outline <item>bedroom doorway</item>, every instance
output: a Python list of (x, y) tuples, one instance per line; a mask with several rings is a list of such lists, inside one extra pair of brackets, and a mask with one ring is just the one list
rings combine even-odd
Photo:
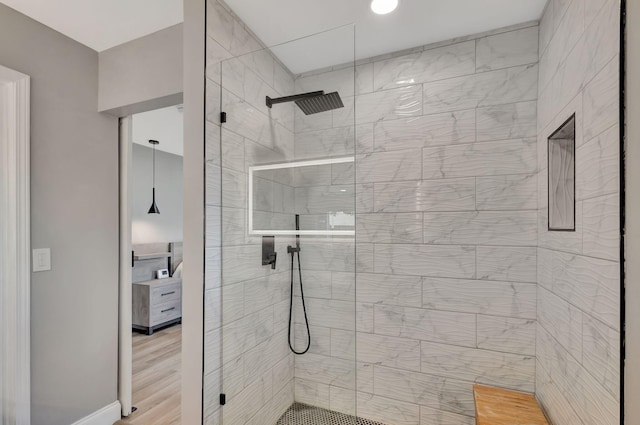
[(118, 424), (140, 425), (152, 423), (156, 425), (177, 425), (181, 423), (182, 279), (183, 173), (183, 122), (181, 104), (128, 116), (121, 119), (121, 186), (120, 355), (119, 397), (123, 408), (123, 418)]

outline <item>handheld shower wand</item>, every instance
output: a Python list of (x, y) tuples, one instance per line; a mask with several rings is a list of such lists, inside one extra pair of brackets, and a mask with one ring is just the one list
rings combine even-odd
[[(295, 248), (290, 245), (287, 248), (288, 255), (289, 254), (293, 254), (298, 253), (299, 255), (300, 249), (300, 236), (298, 232), (295, 237), (296, 239), (296, 246)], [(295, 230), (298, 231), (300, 230), (299, 214), (295, 214)]]
[[(296, 247), (288, 246), (287, 251), (291, 256), (291, 274), (290, 297), (290, 310), (289, 315), (288, 338), (289, 347), (294, 354), (301, 355), (309, 351), (311, 343), (311, 338), (308, 318), (307, 315), (304, 295), (302, 279), (300, 255), (300, 236), (298, 232), (296, 235)], [(308, 340), (305, 350), (299, 352), (294, 349), (291, 337), (294, 293), (294, 260), (297, 252), (298, 258), (298, 266), (300, 286), (300, 292), (306, 328)], [(295, 221), (296, 231), (300, 230), (299, 214), (295, 214)]]

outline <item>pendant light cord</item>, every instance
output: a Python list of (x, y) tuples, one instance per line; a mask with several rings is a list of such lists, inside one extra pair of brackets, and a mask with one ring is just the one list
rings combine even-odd
[(152, 175), (153, 189), (155, 192), (155, 164), (156, 166), (155, 159), (155, 144), (153, 144), (153, 154)]

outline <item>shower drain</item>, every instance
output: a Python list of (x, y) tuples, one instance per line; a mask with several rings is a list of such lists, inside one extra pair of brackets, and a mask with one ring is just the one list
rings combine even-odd
[(336, 412), (300, 403), (294, 403), (282, 416), (278, 421), (276, 425), (385, 425), (381, 423)]

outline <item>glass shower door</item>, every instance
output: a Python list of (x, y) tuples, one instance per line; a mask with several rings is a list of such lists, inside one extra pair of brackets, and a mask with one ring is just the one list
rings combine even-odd
[(204, 423), (242, 425), (356, 423), (355, 300), (355, 207), (354, 28), (350, 26), (266, 49), (260, 49), (221, 61), (217, 72), (210, 74), (215, 81), (208, 81), (207, 166), (207, 236), (205, 330)]

